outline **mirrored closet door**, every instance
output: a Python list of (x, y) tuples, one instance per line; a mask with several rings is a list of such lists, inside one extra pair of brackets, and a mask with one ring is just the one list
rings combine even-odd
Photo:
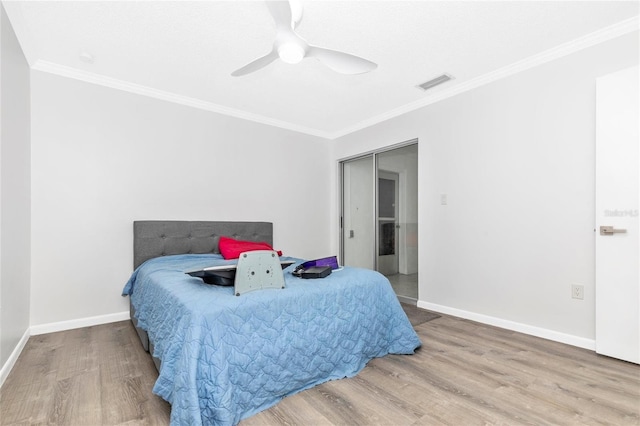
[(362, 267), (376, 270), (387, 276), (399, 298), (404, 301), (414, 303), (418, 298), (418, 148), (416, 140), (406, 144), (345, 160), (340, 162), (342, 195), (341, 200), (340, 234), (341, 238), (341, 261), (344, 265)]

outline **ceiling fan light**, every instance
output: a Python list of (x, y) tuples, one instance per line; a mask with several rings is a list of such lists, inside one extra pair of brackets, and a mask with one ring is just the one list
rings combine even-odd
[(281, 60), (287, 63), (292, 64), (297, 64), (303, 59), (305, 55), (305, 51), (302, 47), (295, 43), (283, 43), (278, 49), (278, 54)]

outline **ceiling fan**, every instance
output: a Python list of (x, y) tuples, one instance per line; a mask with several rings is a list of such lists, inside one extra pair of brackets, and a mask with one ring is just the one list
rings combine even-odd
[(256, 71), (270, 64), (278, 58), (287, 63), (296, 64), (306, 57), (313, 57), (334, 71), (344, 74), (358, 74), (371, 71), (376, 68), (377, 64), (357, 56), (312, 45), (297, 34), (294, 30), (301, 18), (301, 12), (294, 18), (292, 11), (292, 4), (288, 1), (266, 1), (267, 6), (276, 24), (276, 36), (272, 50), (268, 54), (253, 61), (232, 73), (232, 76), (242, 76)]

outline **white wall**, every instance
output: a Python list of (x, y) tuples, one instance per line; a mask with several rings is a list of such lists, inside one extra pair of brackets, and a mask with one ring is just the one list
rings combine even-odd
[[(419, 281), (419, 305), (530, 331), (585, 346), (592, 346), (594, 337), (594, 200), (595, 78), (638, 63), (638, 32), (578, 52), (335, 140), (332, 147), (334, 163), (341, 158), (415, 138), (419, 138)], [(570, 286), (575, 283), (585, 284), (585, 300), (575, 300), (570, 298)], [(440, 196), (448, 193), (448, 206), (440, 206)], [(339, 241), (334, 237), (333, 248)]]
[(326, 185), (331, 169), (327, 141), (317, 138), (35, 71), (32, 75), (32, 253), (31, 326), (121, 312), (128, 309), (127, 300), (119, 295), (132, 270), (132, 221), (142, 219), (206, 220), (259, 220), (274, 222), (274, 246), (286, 254), (309, 258), (330, 255), (328, 206), (332, 190)]
[[(30, 115), (29, 111), (30, 93), (30, 70), (2, 5), (0, 5), (0, 296), (0, 367), (5, 366), (20, 350), (19, 346), (24, 344), (28, 336), (29, 322), (30, 264)], [(1, 385), (10, 367), (0, 369), (0, 383)]]

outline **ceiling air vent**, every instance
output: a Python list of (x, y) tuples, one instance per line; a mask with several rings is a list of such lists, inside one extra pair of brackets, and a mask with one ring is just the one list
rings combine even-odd
[(425, 91), (436, 86), (446, 82), (452, 79), (453, 77), (447, 74), (442, 74), (444, 75), (439, 76), (419, 85), (416, 87), (420, 88)]

